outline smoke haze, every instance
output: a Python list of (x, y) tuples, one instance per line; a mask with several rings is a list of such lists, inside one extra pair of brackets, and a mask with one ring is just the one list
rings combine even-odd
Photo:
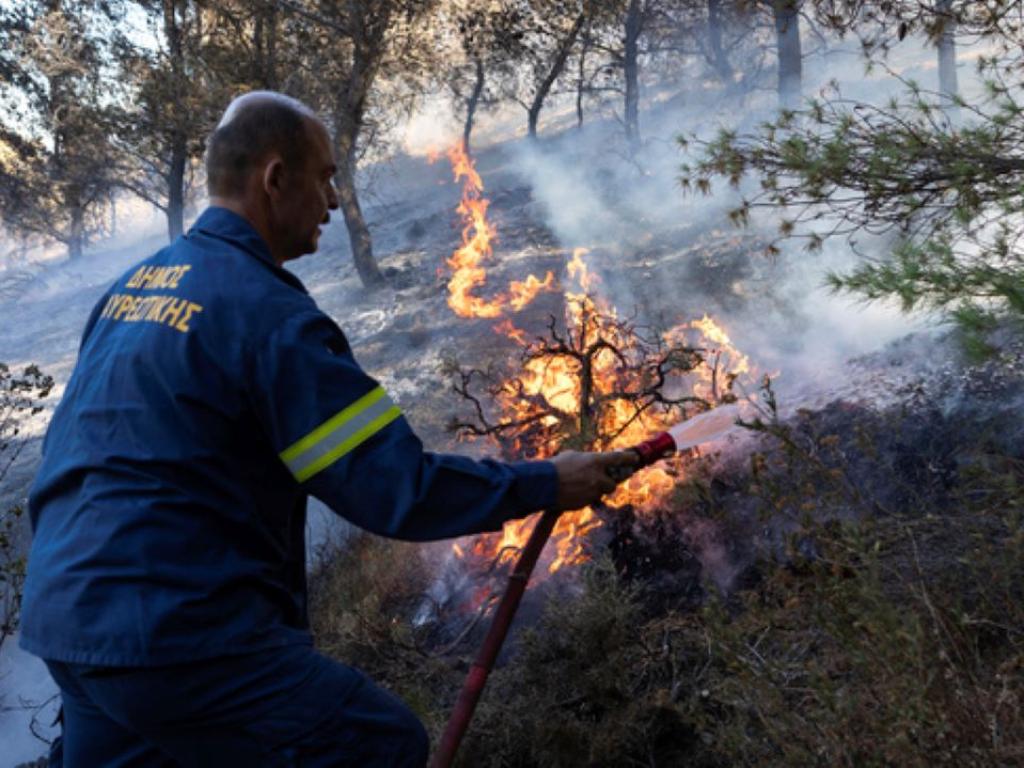
[[(791, 407), (829, 397), (840, 385), (847, 360), (934, 324), (928, 316), (905, 316), (895, 307), (832, 296), (822, 287), (826, 271), (847, 269), (855, 259), (843, 242), (828, 242), (821, 254), (805, 255), (798, 244), (785, 244), (777, 260), (764, 256), (764, 244), (775, 235), (777, 213), (758, 213), (748, 231), (732, 230), (726, 216), (740, 194), (719, 184), (710, 197), (682, 195), (678, 178), (684, 155), (675, 140), (681, 133), (712, 137), (720, 124), (747, 130), (774, 114), (775, 94), (765, 93), (743, 100), (693, 88), (680, 99), (651, 87), (641, 113), (643, 148), (631, 159), (611, 104), (602, 114), (589, 114), (582, 132), (570, 128), (535, 145), (522, 138), (486, 148), (483, 140), (521, 135), (525, 114), (512, 108), (480, 119), (480, 167), (499, 218), (524, 187), (520, 213), (536, 216), (566, 254), (579, 246), (592, 249), (591, 267), (601, 275), (607, 296), (624, 315), (637, 308), (647, 322), (668, 324), (713, 314), (762, 373), (778, 373), (783, 405)], [(0, 276), (9, 283), (19, 274), (16, 295), (0, 295), (3, 316), (17, 319), (0, 327), (0, 361), (16, 365), (37, 362), (60, 383), (49, 400), (55, 403), (73, 366), (80, 332), (91, 307), (114, 278), (165, 243), (164, 220), (143, 205), (122, 206), (117, 237), (94, 244), (80, 263), (64, 263), (58, 248), (5, 257)], [(422, 327), (394, 328), (400, 295), (393, 290), (371, 300), (361, 295), (348, 256), (347, 236), (337, 215), (323, 237), (323, 251), (293, 266), (317, 299), (348, 333), (356, 351), (388, 348), (393, 355), (414, 349), (421, 369), (386, 371), (388, 389), (411, 397), (437, 379), (437, 343), (458, 334), (444, 329), (452, 319), (422, 318)], [(421, 159), (407, 157), (382, 170), (367, 207), (378, 253), (388, 268), (420, 281), (424, 295), (437, 290), (431, 279), (454, 243), (453, 213), (459, 194), (445, 165), (426, 167)], [(880, 100), (899, 89), (884, 71), (862, 77), (862, 64), (852, 45), (805, 60), (806, 94), (836, 77), (846, 94)], [(0, 681), (6, 706), (24, 696), (38, 703), (53, 691), (42, 663), (23, 657), (9, 641), (0, 657)], [(402, 146), (411, 156), (442, 147), (462, 130), (445, 100), (438, 98), (409, 123)], [(0, 712), (0, 739), (9, 765), (37, 756), (43, 748), (28, 732), (25, 712)], [(932, 50), (906, 45), (891, 64), (902, 74), (928, 84), (935, 78)], [(310, 512), (310, 549), (331, 538), (344, 539), (349, 528), (319, 504)], [(39, 455), (34, 443), (9, 476), (5, 495), (23, 496)], [(718, 546), (707, 546), (706, 559), (721, 587), (729, 583), (735, 568)], [(551, 137), (552, 127), (572, 125), (571, 104), (554, 102), (545, 110), (541, 133)], [(978, 84), (962, 71), (962, 87), (967, 94)], [(965, 63), (978, 53), (965, 47), (960, 54)], [(0, 254), (16, 252), (5, 241)], [(505, 232), (510, 243), (521, 234)], [(499, 239), (497, 260), (505, 253)]]

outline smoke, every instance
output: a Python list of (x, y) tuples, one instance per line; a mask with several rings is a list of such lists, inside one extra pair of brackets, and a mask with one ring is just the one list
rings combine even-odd
[[(851, 361), (915, 333), (919, 345), (936, 326), (936, 318), (927, 314), (905, 314), (895, 302), (866, 302), (854, 296), (833, 294), (826, 286), (827, 273), (848, 271), (861, 258), (844, 239), (827, 240), (820, 253), (805, 253), (801, 241), (783, 241), (778, 257), (768, 257), (765, 246), (776, 237), (781, 213), (769, 210), (757, 211), (746, 230), (733, 229), (727, 214), (756, 189), (756, 180), (747, 180), (738, 191), (719, 181), (710, 195), (685, 195), (678, 180), (687, 155), (676, 139), (683, 134), (710, 140), (721, 127), (749, 133), (776, 115), (775, 93), (731, 94), (698, 85), (682, 94), (651, 88), (641, 112), (642, 148), (631, 154), (618, 120), (593, 115), (582, 129), (542, 130), (541, 141), (518, 140), (501, 148), (516, 179), (505, 183), (529, 187), (532, 209), (567, 254), (579, 246), (591, 249), (588, 265), (601, 276), (603, 294), (626, 316), (637, 310), (640, 320), (664, 327), (710, 314), (727, 329), (735, 346), (750, 357), (759, 372), (773, 375), (783, 413), (855, 394), (865, 381)], [(904, 86), (882, 67), (868, 74), (854, 44), (847, 44), (805, 59), (805, 93), (812, 96), (835, 80), (844, 96), (877, 102), (902, 93)], [(752, 558), (716, 524), (691, 519), (686, 530), (687, 545), (698, 555), (708, 580), (727, 592)], [(894, 70), (928, 88), (937, 87), (933, 49), (924, 43), (903, 45), (890, 62)], [(893, 244), (887, 238), (858, 238), (858, 251), (881, 256)], [(548, 125), (569, 123), (570, 104), (555, 102), (545, 109)], [(742, 437), (722, 449), (731, 456), (749, 447), (749, 438)], [(503, 194), (486, 174), (484, 181), (493, 200)], [(977, 87), (976, 80), (961, 78), (965, 95)], [(756, 375), (743, 383), (749, 391), (757, 387)], [(960, 51), (963, 61), (974, 53)]]
[[(637, 307), (648, 321), (672, 323), (711, 313), (727, 327), (735, 344), (764, 372), (778, 372), (783, 405), (796, 405), (836, 391), (849, 360), (930, 325), (931, 317), (902, 315), (896, 306), (833, 296), (822, 287), (825, 272), (853, 265), (854, 256), (842, 241), (828, 241), (822, 254), (808, 255), (789, 245), (775, 261), (763, 255), (764, 241), (774, 236), (776, 213), (759, 214), (746, 233), (732, 230), (726, 216), (741, 194), (718, 184), (712, 196), (684, 196), (677, 180), (684, 157), (675, 137), (692, 132), (708, 139), (723, 125), (747, 131), (774, 114), (775, 95), (769, 92), (742, 98), (700, 85), (696, 79), (678, 77), (665, 80), (691, 84), (684, 95), (649, 86), (641, 110), (642, 150), (632, 157), (622, 137), (622, 126), (606, 110), (589, 112), (583, 130), (572, 129), (571, 104), (554, 100), (544, 111), (540, 144), (519, 140), (489, 152), (485, 140), (521, 135), (526, 116), (516, 106), (481, 117), (473, 140), (479, 147), (489, 196), (496, 197), (504, 190), (487, 168), (501, 167), (513, 177), (507, 187), (528, 186), (531, 210), (567, 252), (581, 246), (593, 249), (592, 268), (600, 272), (609, 299), (625, 314)], [(113, 278), (163, 245), (166, 224), (159, 214), (138, 203), (118, 205), (116, 236), (93, 243), (80, 263), (65, 263), (60, 248), (25, 252), (7, 264), (23, 270), (29, 282), (10, 300), (0, 295), (0, 306), (19, 321), (0, 331), (0, 361), (35, 363), (66, 381), (88, 310)], [(423, 365), (412, 372), (395, 369), (385, 383), (392, 393), (408, 385), (410, 399), (436, 381), (435, 344), (424, 340), (449, 317), (419, 319), (402, 333), (391, 325), (402, 306), (397, 293), (391, 307), (366, 306), (347, 261), (338, 256), (346, 246), (339, 216), (334, 219), (323, 253), (301, 261), (296, 269), (350, 334), (359, 354), (373, 344), (411, 365), (400, 353), (416, 349)], [(413, 198), (412, 165), (407, 163), (367, 207), (377, 249), (397, 271), (416, 264), (431, 274), (448, 253), (430, 249), (451, 238), (452, 207), (457, 195), (446, 168), (418, 169), (423, 183)], [(805, 60), (805, 93), (813, 93), (833, 76), (851, 97), (877, 99), (894, 94), (901, 88), (883, 70), (866, 77), (854, 46), (848, 44)], [(415, 156), (450, 144), (462, 129), (447, 100), (438, 96), (406, 125), (402, 147)], [(43, 701), (54, 689), (41, 663), (16, 651), (13, 641), (4, 644), (0, 667), (6, 706), (27, 690), (33, 701)], [(694, 521), (690, 533), (709, 574), (725, 590), (738, 573), (736, 560), (724, 547), (720, 531), (705, 521)], [(0, 739), (14, 763), (37, 756), (45, 747), (29, 733), (24, 711), (0, 711)], [(935, 78), (934, 53), (926, 46), (903, 45), (891, 63), (904, 76), (918, 78), (927, 88)], [(345, 537), (349, 527), (320, 504), (310, 509), (310, 550)], [(415, 302), (423, 288), (409, 288), (400, 298)], [(978, 83), (965, 76), (960, 84), (967, 95)], [(960, 50), (963, 62), (975, 57), (976, 51)], [(392, 254), (405, 249), (401, 263)], [(558, 136), (551, 126), (566, 126)]]
[[(623, 314), (638, 309), (648, 322), (672, 324), (710, 313), (725, 325), (737, 347), (750, 356), (762, 372), (780, 372), (782, 390), (795, 394), (813, 381), (826, 388), (839, 377), (845, 361), (936, 323), (928, 315), (907, 315), (893, 302), (866, 303), (855, 297), (831, 294), (824, 281), (829, 272), (845, 272), (860, 259), (844, 239), (827, 240), (821, 253), (806, 253), (798, 240), (782, 241), (779, 257), (766, 256), (765, 246), (777, 236), (780, 211), (757, 210), (748, 228), (739, 231), (730, 224), (727, 213), (756, 189), (756, 180), (746, 180), (739, 190), (730, 189), (724, 180), (717, 182), (710, 196), (683, 193), (679, 178), (689, 152), (678, 145), (677, 136), (713, 137), (721, 127), (747, 132), (775, 116), (775, 93), (736, 95), (698, 85), (683, 94), (651, 90), (641, 116), (642, 148), (632, 156), (617, 120), (598, 120), (537, 143), (522, 141), (515, 144), (514, 164), (530, 188), (540, 216), (566, 250), (581, 246), (594, 249), (590, 264), (600, 274), (608, 296)], [(836, 83), (846, 96), (878, 102), (901, 93), (905, 87), (881, 67), (868, 74), (854, 44), (844, 44), (805, 60), (805, 95)], [(934, 51), (925, 43), (900, 46), (890, 65), (903, 76), (934, 88)], [(886, 238), (858, 239), (859, 251), (880, 255), (892, 244)], [(967, 94), (978, 87), (977, 78), (961, 78)], [(978, 52), (962, 49), (961, 60), (971, 59)]]
[(461, 129), (452, 111), (451, 100), (438, 95), (427, 100), (402, 128), (401, 148), (410, 155), (423, 155), (440, 150), (453, 144), (461, 134)]

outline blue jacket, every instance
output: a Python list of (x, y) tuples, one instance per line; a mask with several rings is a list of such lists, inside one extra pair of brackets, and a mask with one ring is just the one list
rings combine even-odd
[(358, 365), (340, 328), (318, 308), (295, 275), (275, 265), (262, 239), (244, 219), (225, 209), (209, 208), (186, 235), (128, 272), (100, 301), (88, 320), (75, 370), (51, 421), (29, 503), (33, 533), (22, 611), (21, 647), (45, 659), (113, 666), (160, 665), (310, 642), (306, 611), (304, 531), (306, 496), (311, 493), (353, 523), (381, 535), (412, 540), (436, 539), (498, 529), (504, 521), (542, 508), (554, 502), (557, 480), (551, 462), (507, 463), (428, 453), (386, 393)]

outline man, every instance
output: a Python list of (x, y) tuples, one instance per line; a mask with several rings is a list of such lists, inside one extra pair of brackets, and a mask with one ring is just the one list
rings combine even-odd
[(100, 301), (87, 322), (75, 371), (51, 422), (30, 503), (34, 535), (24, 595), (21, 646), (45, 660), (63, 695), (65, 764), (72, 766), (418, 766), (427, 760), (427, 735), (411, 711), (360, 673), (314, 652), (307, 624), (304, 539), (306, 497), (312, 493), (355, 524), (385, 536), (424, 541), (498, 529), (504, 521), (545, 508), (573, 509), (589, 504), (614, 487), (607, 468), (632, 464), (633, 454), (563, 454), (548, 462), (503, 463), (427, 453), (385, 391), (359, 368), (340, 329), (322, 312), (283, 263), (316, 250), (321, 228), (339, 204), (331, 181), (335, 168), (327, 130), (307, 107), (278, 93), (256, 92), (234, 100), (208, 143), (207, 168), (211, 204), (188, 234), (126, 273)]

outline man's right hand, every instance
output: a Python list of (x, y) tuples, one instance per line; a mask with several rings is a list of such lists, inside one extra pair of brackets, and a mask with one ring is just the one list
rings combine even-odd
[(628, 477), (628, 468), (634, 468), (640, 459), (634, 451), (623, 451), (603, 453), (592, 453), (572, 451), (563, 452), (551, 459), (556, 468), (558, 477), (558, 489), (556, 507), (557, 511), (565, 511), (579, 509), (599, 501), (602, 496), (614, 490), (618, 483), (608, 470), (615, 468), (627, 468), (620, 476)]

